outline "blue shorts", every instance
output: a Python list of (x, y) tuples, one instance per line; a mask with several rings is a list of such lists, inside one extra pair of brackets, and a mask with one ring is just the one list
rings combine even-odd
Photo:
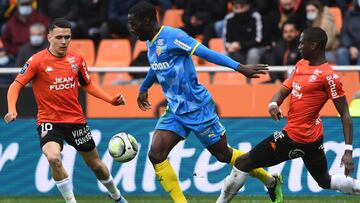
[(159, 119), (155, 129), (160, 130), (166, 130), (174, 132), (179, 136), (185, 139), (192, 130), (205, 148), (212, 145), (220, 140), (222, 135), (224, 135), (226, 130), (225, 129), (220, 122), (215, 110), (215, 104), (211, 101), (198, 110), (181, 115), (177, 115), (172, 112), (168, 109), (166, 111)]

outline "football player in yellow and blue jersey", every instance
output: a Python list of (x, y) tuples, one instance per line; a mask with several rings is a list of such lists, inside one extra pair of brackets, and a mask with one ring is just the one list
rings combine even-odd
[[(181, 203), (187, 202), (185, 197), (180, 188), (177, 177), (167, 158), (169, 153), (176, 144), (187, 137), (192, 130), (195, 134), (200, 141), (218, 161), (227, 163), (234, 165), (236, 158), (245, 153), (235, 149), (228, 147), (225, 133), (225, 129), (221, 124), (218, 116), (215, 111), (215, 106), (211, 96), (205, 87), (198, 83), (196, 72), (191, 56), (194, 54), (210, 62), (231, 68), (249, 78), (254, 78), (259, 77), (258, 74), (264, 74), (267, 69), (265, 64), (247, 65), (241, 64), (224, 55), (209, 49), (181, 30), (165, 26), (160, 27), (157, 21), (155, 7), (149, 3), (142, 1), (130, 9), (128, 17), (129, 26), (131, 33), (135, 34), (141, 41), (147, 41), (148, 53), (148, 59), (150, 64), (150, 68), (145, 79), (141, 85), (137, 101), (140, 109), (145, 111), (151, 108), (147, 91), (157, 79), (160, 84), (168, 102), (168, 107), (166, 112), (159, 120), (155, 128), (151, 146), (148, 156), (154, 167), (158, 179), (165, 190), (170, 195), (174, 202)], [(251, 174), (262, 181), (268, 189), (272, 202), (281, 202), (282, 197), (281, 188), (281, 182), (277, 176), (269, 175), (263, 168), (252, 170)]]

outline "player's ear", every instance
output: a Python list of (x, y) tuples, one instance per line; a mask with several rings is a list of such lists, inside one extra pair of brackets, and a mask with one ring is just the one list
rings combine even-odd
[(311, 42), (310, 46), (311, 50), (316, 50), (318, 46), (318, 43), (314, 42)]
[(47, 38), (50, 43), (50, 41), (52, 35), (50, 31), (47, 35)]
[(151, 21), (149, 18), (145, 18), (144, 21), (143, 21), (145, 26), (150, 26), (152, 22)]

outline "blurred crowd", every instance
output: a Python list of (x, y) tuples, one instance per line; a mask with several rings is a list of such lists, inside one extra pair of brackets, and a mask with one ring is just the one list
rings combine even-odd
[[(299, 36), (302, 30), (308, 27), (321, 27), (326, 31), (329, 40), (326, 49), (326, 57), (331, 64), (344, 65), (360, 65), (360, 0), (148, 0), (156, 6), (159, 12), (159, 20), (165, 23), (166, 12), (177, 11), (182, 11), (177, 17), (182, 22), (176, 26), (184, 30), (190, 35), (201, 41), (204, 45), (209, 46), (211, 39), (222, 39), (223, 51), (229, 56), (243, 63), (266, 63), (272, 65), (294, 65), (300, 57), (297, 49), (299, 42)], [(46, 36), (48, 23), (53, 18), (64, 17), (71, 21), (72, 27), (73, 39), (90, 39), (94, 42), (96, 51), (100, 42), (105, 39), (128, 39), (133, 49), (136, 42), (135, 38), (129, 34), (127, 23), (127, 10), (141, 0), (0, 0), (0, 67), (21, 67), (31, 55), (48, 46)], [(143, 49), (128, 65), (147, 65), (146, 53)], [(286, 78), (284, 72), (271, 72), (269, 82), (282, 81)], [(0, 83), (7, 83), (12, 80), (11, 76), (5, 75), (0, 75)], [(201, 66), (201, 59), (196, 59)]]

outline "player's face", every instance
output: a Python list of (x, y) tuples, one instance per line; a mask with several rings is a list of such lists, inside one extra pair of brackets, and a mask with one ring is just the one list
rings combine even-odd
[(300, 42), (298, 48), (299, 52), (300, 52), (303, 59), (308, 60), (310, 59), (311, 55), (313, 55), (313, 51), (314, 47), (313, 43), (309, 42), (305, 40), (304, 39), (304, 33), (301, 33), (300, 38)]
[(150, 40), (149, 37), (150, 30), (148, 25), (142, 21), (137, 19), (136, 17), (130, 14), (129, 13), (128, 18), (128, 25), (130, 33), (137, 36), (140, 41), (143, 41)]
[(52, 53), (53, 54), (57, 56), (63, 56), (65, 55), (71, 39), (71, 29), (69, 28), (57, 28), (59, 27), (55, 28), (48, 34), (48, 40), (50, 44), (50, 48), (49, 48)]

